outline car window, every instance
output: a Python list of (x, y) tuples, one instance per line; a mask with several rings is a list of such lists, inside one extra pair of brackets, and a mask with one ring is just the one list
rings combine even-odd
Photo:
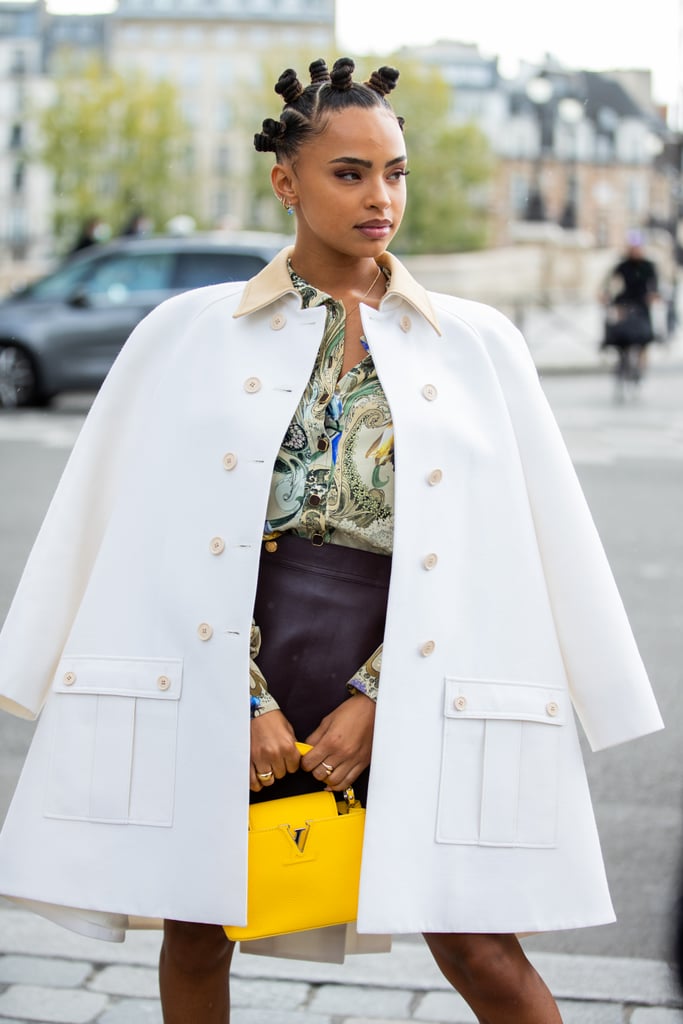
[(173, 253), (121, 253), (113, 255), (97, 265), (84, 286), (84, 290), (88, 297), (103, 298), (115, 304), (124, 303), (131, 293), (160, 291), (169, 289), (173, 260)]
[(219, 252), (189, 252), (178, 255), (172, 287), (179, 289), (187, 289), (229, 281), (244, 281), (258, 273), (266, 264), (266, 260), (256, 255)]
[(62, 267), (53, 273), (32, 283), (20, 293), (22, 297), (29, 297), (43, 300), (52, 299), (66, 299), (75, 291), (90, 271), (90, 265), (79, 262)]

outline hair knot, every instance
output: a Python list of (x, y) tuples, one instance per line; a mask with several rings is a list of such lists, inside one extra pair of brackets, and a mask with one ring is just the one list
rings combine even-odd
[(285, 125), (280, 121), (269, 118), (263, 121), (262, 128), (262, 132), (254, 135), (254, 143), (255, 149), (259, 152), (275, 152), (277, 148), (277, 144), (284, 134), (286, 130)]
[(383, 97), (387, 96), (396, 86), (399, 76), (399, 71), (395, 68), (388, 66), (384, 66), (372, 72), (370, 78), (365, 84), (371, 89)]
[(280, 76), (274, 88), (276, 93), (282, 96), (285, 104), (288, 105), (295, 103), (303, 93), (304, 89), (301, 83), (298, 79), (296, 73), (293, 69), (286, 69)]
[(334, 63), (330, 78), (330, 82), (333, 89), (340, 91), (345, 91), (351, 89), (353, 85), (353, 73), (355, 69), (355, 62), (350, 58), (340, 58)]
[(309, 64), (309, 71), (312, 85), (317, 85), (329, 82), (330, 80), (330, 74), (326, 63), (324, 59), (319, 59)]

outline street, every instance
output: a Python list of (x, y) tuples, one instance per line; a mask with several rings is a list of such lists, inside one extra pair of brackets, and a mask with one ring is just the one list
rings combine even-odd
[[(618, 404), (614, 399), (611, 379), (605, 374), (549, 375), (541, 380), (564, 435), (611, 562), (667, 726), (664, 732), (594, 755), (584, 743), (589, 777), (618, 921), (615, 925), (527, 939), (530, 950), (665, 959), (669, 952), (669, 925), (679, 861), (683, 799), (683, 703), (679, 697), (683, 658), (683, 368), (654, 368), (637, 397)], [(87, 397), (65, 397), (51, 410), (0, 413), (0, 620), (4, 616), (30, 547), (88, 405)], [(32, 729), (31, 724), (0, 714), (0, 819), (4, 816)]]

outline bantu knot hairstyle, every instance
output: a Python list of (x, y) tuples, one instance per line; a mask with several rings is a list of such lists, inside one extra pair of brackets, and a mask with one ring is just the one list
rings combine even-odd
[[(287, 69), (280, 76), (274, 88), (276, 93), (282, 97), (284, 105), (278, 121), (269, 118), (263, 121), (261, 132), (254, 135), (254, 146), (258, 152), (274, 152), (277, 159), (293, 158), (307, 138), (324, 129), (328, 114), (352, 107), (369, 109), (377, 106), (392, 110), (387, 98), (396, 86), (399, 76), (398, 70), (385, 66), (373, 72), (368, 81), (363, 83), (353, 81), (355, 63), (349, 58), (340, 58), (334, 63), (331, 73), (323, 59), (318, 59), (309, 65), (310, 85), (303, 87), (294, 69)], [(402, 131), (404, 124), (403, 118), (396, 117)]]

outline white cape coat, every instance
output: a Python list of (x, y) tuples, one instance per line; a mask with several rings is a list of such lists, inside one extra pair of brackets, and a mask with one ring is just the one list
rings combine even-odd
[[(0, 707), (40, 721), (0, 839), (0, 890), (93, 935), (119, 939), (134, 918), (245, 923), (249, 744), (248, 639), (272, 464), (316, 358), (324, 323), (324, 308), (302, 310), (281, 256), (246, 287), (229, 283), (185, 294), (160, 306), (134, 331), (93, 405), (45, 520), (0, 637)], [(396, 511), (393, 564), (374, 743), (357, 926), (360, 933), (529, 932), (599, 924), (613, 919), (572, 707), (595, 750), (658, 729), (661, 719), (601, 545), (524, 341), (506, 318), (486, 306), (423, 291), (393, 257), (385, 256), (392, 269), (392, 286), (378, 311), (361, 305), (365, 334), (394, 419)]]

